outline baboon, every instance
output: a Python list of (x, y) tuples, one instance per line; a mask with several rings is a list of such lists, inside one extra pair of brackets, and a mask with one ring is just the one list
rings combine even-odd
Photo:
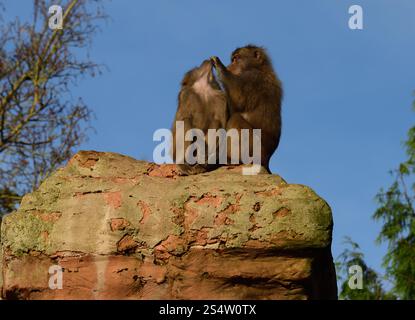
[[(279, 144), (281, 132), (281, 103), (283, 95), (282, 85), (273, 69), (271, 61), (264, 48), (258, 47), (251, 44), (241, 48), (237, 48), (231, 55), (231, 64), (226, 68), (219, 58), (215, 56), (211, 58), (221, 82), (228, 97), (229, 118), (226, 127), (227, 130), (234, 128), (240, 131), (240, 129), (261, 129), (261, 163), (270, 173), (269, 166), (270, 158), (277, 148)], [(250, 130), (250, 152), (252, 152), (252, 130)], [(230, 153), (230, 145), (228, 142), (228, 158)]]
[[(208, 129), (225, 129), (228, 117), (227, 102), (227, 98), (225, 93), (221, 89), (213, 74), (213, 66), (211, 60), (205, 60), (200, 66), (193, 69), (186, 73), (181, 83), (181, 89), (178, 98), (178, 106), (175, 118), (173, 124), (173, 137), (172, 150), (173, 160), (177, 162), (184, 160), (184, 164), (178, 164), (179, 171), (185, 175), (197, 174), (215, 169), (218, 165), (207, 163), (210, 156), (216, 155), (218, 158), (218, 148), (215, 150), (207, 150), (208, 141), (207, 136)], [(176, 145), (176, 121), (184, 121), (184, 133), (191, 129), (198, 129), (202, 130), (206, 138), (205, 143), (206, 150), (204, 163), (188, 164), (185, 159), (179, 159), (180, 155), (189, 152), (188, 148), (192, 141), (185, 141), (183, 145)], [(219, 163), (216, 159), (214, 162)]]

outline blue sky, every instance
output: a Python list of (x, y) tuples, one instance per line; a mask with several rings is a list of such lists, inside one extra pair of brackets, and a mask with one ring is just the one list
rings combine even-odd
[[(285, 178), (288, 182), (309, 185), (331, 205), (334, 217), (333, 253), (335, 257), (341, 252), (343, 236), (349, 235), (361, 245), (371, 266), (379, 269), (385, 248), (374, 243), (380, 227), (370, 219), (376, 207), (374, 198), (380, 187), (387, 187), (391, 181), (388, 171), (398, 165), (405, 155), (402, 145), (407, 131), (415, 122), (411, 107), (415, 85), (415, 2), (411, 0), (331, 0), (229, 1), (156, 0), (148, 1), (114, 0), (105, 6), (111, 19), (95, 39), (91, 53), (92, 59), (109, 67), (101, 77), (85, 80), (72, 92), (82, 97), (95, 113), (96, 117), (93, 123), (96, 131), (81, 148), (116, 152), (150, 160), (156, 143), (151, 140), (155, 129), (170, 127), (175, 111), (180, 81), (185, 71), (199, 64), (204, 59), (215, 54), (228, 64), (230, 54), (234, 48), (250, 43), (266, 46), (284, 86), (285, 96), (283, 104), (283, 131), (281, 143), (271, 162), (271, 170)], [(364, 30), (349, 30), (348, 25), (348, 8), (354, 4), (362, 5), (364, 12)], [(19, 16), (30, 7), (32, 2), (6, 0), (9, 18), (19, 10)]]

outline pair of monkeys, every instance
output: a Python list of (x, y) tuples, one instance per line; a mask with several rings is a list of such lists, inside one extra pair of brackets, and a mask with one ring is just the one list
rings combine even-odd
[[(205, 60), (202, 64), (186, 73), (182, 81), (178, 101), (178, 106), (173, 125), (173, 160), (177, 162), (178, 148), (184, 148), (180, 154), (188, 152), (187, 148), (193, 141), (187, 141), (181, 146), (176, 145), (176, 121), (184, 121), (184, 132), (193, 128), (200, 129), (207, 136), (208, 129), (237, 129), (241, 138), (240, 129), (249, 129), (250, 134), (249, 149), (253, 149), (252, 129), (261, 129), (261, 164), (269, 171), (269, 162), (272, 155), (278, 146), (281, 133), (281, 104), (283, 92), (281, 83), (273, 69), (271, 61), (264, 49), (253, 45), (247, 45), (234, 51), (231, 56), (231, 64), (226, 68), (218, 57), (213, 57), (209, 60)], [(196, 174), (212, 170), (220, 165), (206, 163), (196, 164), (183, 163), (178, 165), (180, 173), (184, 175)], [(231, 157), (231, 146), (228, 142), (226, 152), (229, 160)], [(219, 80), (223, 87), (223, 91), (212, 72), (214, 67)], [(205, 157), (209, 157), (210, 150)]]

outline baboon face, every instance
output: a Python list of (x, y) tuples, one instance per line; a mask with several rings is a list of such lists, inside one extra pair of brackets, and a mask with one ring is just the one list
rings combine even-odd
[(219, 85), (214, 76), (213, 71), (213, 66), (211, 60), (204, 60), (200, 66), (193, 69), (186, 73), (182, 81), (182, 88), (191, 88), (195, 86), (199, 87), (202, 86), (210, 87), (214, 89), (220, 89)]
[(248, 46), (236, 49), (232, 54), (231, 59), (231, 64), (227, 68), (230, 72), (236, 75), (239, 75), (245, 71), (254, 68), (261, 68), (264, 66), (268, 66), (270, 62), (263, 48), (258, 47), (254, 46)]

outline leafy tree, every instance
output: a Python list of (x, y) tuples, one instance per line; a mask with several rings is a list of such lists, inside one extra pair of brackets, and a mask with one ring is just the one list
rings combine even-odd
[[(358, 244), (354, 242), (348, 237), (346, 237), (345, 242), (346, 248), (337, 259), (336, 266), (338, 277), (340, 283), (339, 298), (346, 300), (376, 300), (395, 299), (396, 297), (392, 294), (385, 291), (382, 285), (382, 278), (376, 271), (369, 267), (367, 265), (364, 259), (364, 254), (362, 253)], [(349, 268), (353, 266), (359, 266), (362, 271), (362, 289), (354, 288), (349, 285), (350, 277)]]
[(381, 221), (383, 225), (377, 240), (379, 242), (386, 242), (388, 245), (388, 251), (383, 261), (387, 276), (394, 280), (394, 292), (402, 299), (415, 299), (415, 212), (414, 208), (415, 190), (414, 178), (415, 170), (415, 126), (409, 130), (407, 140), (405, 144), (408, 159), (399, 165), (398, 169), (391, 172), (394, 178), (394, 182), (386, 191), (381, 190), (377, 196), (377, 200), (380, 206), (376, 211), (372, 217), (377, 221)]
[[(385, 279), (392, 283), (392, 288), (388, 294), (382, 287), (381, 277), (372, 269), (367, 266), (358, 245), (349, 239), (347, 241), (351, 249), (346, 248), (339, 258), (337, 265), (341, 286), (340, 297), (346, 299), (415, 299), (415, 212), (414, 208), (415, 192), (415, 126), (409, 130), (405, 146), (408, 159), (399, 165), (397, 169), (390, 171), (394, 181), (387, 190), (381, 189), (376, 198), (379, 207), (372, 216), (374, 220), (382, 223), (382, 228), (377, 239), (378, 243), (387, 242), (388, 250), (383, 260), (383, 266), (386, 270)], [(360, 265), (364, 273), (364, 288), (360, 290), (351, 290), (348, 285), (348, 266), (353, 264)]]
[[(44, 178), (69, 158), (73, 152), (86, 138), (85, 129), (90, 122), (91, 111), (80, 98), (75, 98), (69, 93), (81, 77), (86, 75), (93, 76), (99, 71), (99, 66), (82, 53), (87, 52), (93, 36), (98, 29), (97, 21), (106, 18), (98, 1), (76, 0), (50, 1), (44, 0), (33, 0), (33, 18), (29, 21), (21, 21), (18, 17), (10, 22), (0, 18), (0, 216), (11, 211), (16, 205), (24, 194), (36, 188)], [(52, 30), (49, 26), (49, 6), (59, 4), (63, 9), (63, 28)], [(7, 9), (3, 2), (0, 6)]]

